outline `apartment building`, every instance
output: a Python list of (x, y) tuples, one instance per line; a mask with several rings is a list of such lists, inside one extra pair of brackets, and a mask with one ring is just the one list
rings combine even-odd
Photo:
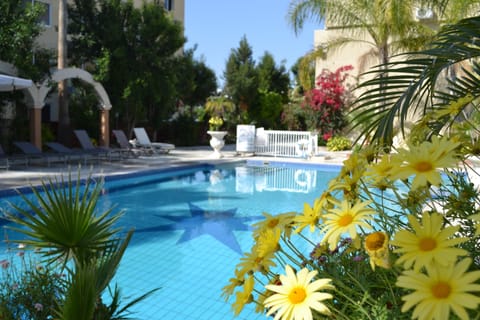
[[(45, 12), (40, 21), (45, 25), (45, 29), (38, 39), (38, 43), (43, 47), (50, 49), (57, 49), (58, 25), (58, 6), (59, 0), (27, 0), (41, 5), (45, 7)], [(184, 24), (185, 10), (185, 0), (134, 0), (133, 2), (135, 6), (140, 7), (144, 1), (157, 3), (164, 6), (165, 9), (172, 14), (174, 19)]]

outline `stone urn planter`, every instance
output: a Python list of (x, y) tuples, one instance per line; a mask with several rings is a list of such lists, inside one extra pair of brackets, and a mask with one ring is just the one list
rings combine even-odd
[(211, 157), (213, 158), (217, 158), (218, 159), (224, 157), (221, 153), (221, 149), (224, 147), (225, 143), (224, 138), (227, 134), (229, 132), (225, 131), (210, 131), (212, 130), (206, 132), (211, 136), (210, 142), (210, 145), (213, 149), (214, 151)]

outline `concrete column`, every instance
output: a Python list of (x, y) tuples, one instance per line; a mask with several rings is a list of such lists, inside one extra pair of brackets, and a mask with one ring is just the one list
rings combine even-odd
[(42, 109), (40, 108), (29, 108), (30, 118), (30, 142), (35, 145), (35, 146), (41, 150), (42, 148), (42, 140), (41, 127)]
[(100, 109), (100, 134), (99, 145), (102, 146), (109, 147), (109, 140), (110, 136), (109, 131), (109, 110), (102, 109), (101, 111)]

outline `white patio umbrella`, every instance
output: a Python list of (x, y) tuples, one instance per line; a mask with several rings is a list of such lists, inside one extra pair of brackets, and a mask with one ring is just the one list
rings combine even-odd
[(33, 81), (29, 79), (27, 79), (0, 74), (0, 91), (11, 91), (28, 88), (32, 86), (33, 85)]

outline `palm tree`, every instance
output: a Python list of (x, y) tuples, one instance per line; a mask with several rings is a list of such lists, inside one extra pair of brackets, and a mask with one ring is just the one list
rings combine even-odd
[[(57, 48), (58, 46), (57, 68), (60, 70), (66, 67), (67, 63), (67, 29), (68, 19), (67, 0), (59, 0), (58, 15), (58, 31)], [(60, 142), (69, 145), (70, 141), (70, 123), (68, 105), (67, 88), (67, 84), (66, 80), (63, 80), (58, 83), (58, 95), (59, 117), (58, 137)]]
[(327, 47), (330, 52), (340, 49), (347, 44), (360, 43), (368, 45), (371, 49), (365, 54), (359, 58), (359, 66), (365, 66), (374, 57), (381, 64), (388, 63), (391, 55), (408, 50), (418, 50), (433, 34), (433, 30), (415, 19), (413, 12), (420, 2), (415, 0), (386, 0), (380, 1), (358, 0), (294, 0), (290, 3), (289, 14), (290, 22), (295, 32), (299, 32), (303, 28), (305, 21), (312, 19), (320, 24), (325, 22), (330, 29), (339, 29), (342, 35), (327, 42), (324, 47), (319, 48), (304, 58), (309, 59), (315, 59), (324, 54)]
[[(417, 52), (403, 54), (401, 61), (391, 62), (371, 71), (372, 79), (360, 84), (360, 88), (367, 88), (366, 92), (359, 97), (355, 104), (357, 115), (356, 122), (365, 124), (362, 137), (367, 137), (385, 144), (391, 144), (394, 133), (394, 125), (397, 120), (403, 133), (408, 116), (413, 113), (417, 114), (421, 124), (428, 134), (437, 134), (444, 131), (460, 121), (468, 123), (478, 114), (477, 101), (480, 97), (480, 45), (477, 40), (480, 36), (480, 15), (470, 18), (464, 19), (455, 24), (445, 26), (440, 31), (431, 44), (431, 48)], [(453, 78), (445, 77), (453, 69), (459, 70)], [(382, 78), (378, 76), (387, 68), (390, 75)], [(471, 129), (475, 131), (477, 126), (470, 124)], [(387, 107), (382, 108), (379, 103)]]
[(235, 105), (233, 101), (227, 96), (209, 96), (205, 104), (205, 112), (211, 115), (211, 116), (215, 116), (222, 117), (234, 111), (235, 109)]
[[(415, 20), (413, 11), (427, 7), (437, 14), (436, 19), (439, 23), (449, 23), (457, 20), (467, 12), (476, 12), (479, 7), (478, 0), (460, 0), (456, 1), (440, 0), (421, 1), (409, 0), (387, 0), (379, 1), (357, 0), (340, 1), (330, 0), (296, 0), (291, 3), (289, 14), (294, 31), (299, 32), (307, 19), (314, 19), (319, 22), (327, 21), (327, 24), (332, 24), (343, 31), (344, 36), (334, 39), (325, 45), (330, 50), (338, 49), (347, 43), (358, 42), (368, 43), (371, 47), (370, 51), (360, 58), (360, 66), (365, 65), (369, 58), (377, 57), (378, 65), (375, 71), (364, 75), (375, 78), (358, 87), (363, 90), (371, 90), (356, 102), (357, 108), (353, 111), (361, 113), (354, 118), (354, 128), (359, 128), (364, 136), (374, 131), (376, 126), (380, 125), (373, 138), (382, 138), (384, 143), (391, 144), (395, 129), (395, 118), (391, 115), (385, 118), (385, 111), (392, 102), (392, 95), (385, 94), (387, 90), (398, 95), (402, 89), (406, 87), (409, 83), (397, 83), (395, 87), (385, 88), (397, 76), (388, 76), (391, 65), (391, 58), (393, 54), (424, 49), (433, 38), (435, 30)], [(315, 59), (323, 49), (319, 47), (318, 51), (306, 56)], [(406, 114), (399, 118), (402, 129), (405, 124)], [(447, 73), (455, 74), (454, 69), (450, 67)], [(396, 72), (404, 72), (401, 68)], [(384, 81), (383, 77), (390, 77)], [(400, 60), (406, 57), (400, 56)]]

